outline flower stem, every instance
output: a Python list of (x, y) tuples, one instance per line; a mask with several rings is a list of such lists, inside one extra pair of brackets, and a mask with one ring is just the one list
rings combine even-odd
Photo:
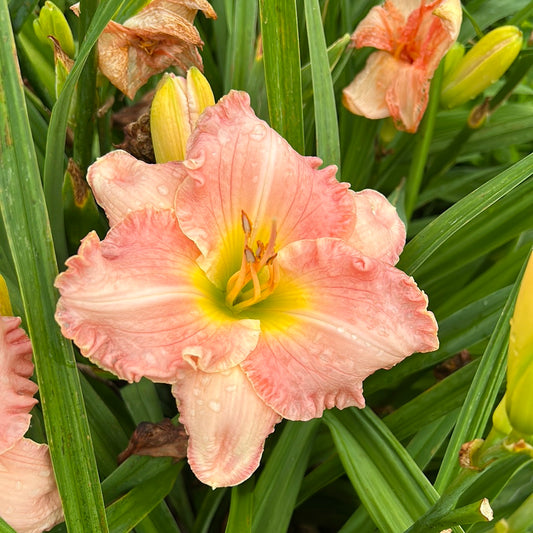
[[(90, 53), (80, 76), (77, 88), (77, 94), (75, 116), (75, 130), (73, 152), (74, 161), (84, 177), (87, 168), (92, 161), (92, 153), (95, 125), (96, 95), (96, 75), (97, 63), (96, 46)], [(80, 41), (83, 39), (96, 10), (99, 0), (81, 0), (80, 7), (80, 17), (79, 21)]]
[(407, 178), (405, 194), (405, 210), (408, 221), (414, 210), (422, 183), (425, 168), (433, 135), (439, 103), (440, 88), (442, 80), (442, 72), (443, 70), (442, 63), (436, 71), (431, 84), (431, 89), (428, 106), (417, 137), (414, 149), (413, 157)]

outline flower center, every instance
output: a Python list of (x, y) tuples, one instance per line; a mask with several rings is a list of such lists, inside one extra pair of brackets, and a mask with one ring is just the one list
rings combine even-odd
[(276, 261), (275, 242), (277, 234), (275, 221), (272, 222), (270, 237), (266, 246), (260, 241), (256, 241), (257, 247), (255, 253), (251, 247), (252, 225), (248, 216), (242, 210), (241, 219), (244, 236), (244, 242), (241, 265), (240, 269), (231, 276), (227, 282), (225, 303), (235, 311), (239, 311), (265, 299), (274, 291), (279, 282), (279, 266)]

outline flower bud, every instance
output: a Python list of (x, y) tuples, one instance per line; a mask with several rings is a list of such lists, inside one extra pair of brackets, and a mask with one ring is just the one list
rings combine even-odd
[(4, 278), (0, 274), (0, 316), (12, 316), (13, 313), (9, 297), (7, 286)]
[(505, 394), (501, 401), (496, 408), (493, 414), (492, 418), (493, 422), (493, 426), (497, 431), (503, 435), (509, 435), (512, 431), (512, 427), (510, 423), (507, 415), (506, 406), (506, 396)]
[(493, 30), (480, 39), (462, 58), (449, 68), (443, 80), (441, 92), (441, 104), (445, 107), (452, 108), (460, 105), (477, 96), (491, 84), (502, 76), (516, 58), (522, 46), (522, 33), (516, 26), (503, 26)]
[(199, 116), (205, 108), (214, 104), (214, 97), (210, 86), (207, 80), (197, 68), (193, 67), (187, 72), (187, 79), (169, 74), (165, 74), (159, 84), (152, 102), (150, 118), (150, 123), (153, 146), (157, 163), (162, 163), (170, 161), (180, 161), (185, 159), (187, 141), (195, 126)]
[(533, 435), (533, 329), (532, 325), (533, 309), (533, 253), (529, 259), (522, 281), (511, 322), (511, 327), (508, 356), (506, 408), (509, 421), (512, 427), (519, 432), (526, 435)]
[(54, 37), (64, 51), (69, 57), (73, 57), (75, 53), (75, 47), (72, 33), (67, 21), (62, 11), (52, 2), (47, 0), (41, 9), (38, 18), (34, 20), (33, 25), (35, 33), (41, 41), (51, 44), (48, 38), (50, 36)]

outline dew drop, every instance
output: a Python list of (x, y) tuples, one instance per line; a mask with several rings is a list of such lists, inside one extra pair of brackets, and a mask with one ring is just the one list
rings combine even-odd
[(226, 392), (234, 392), (237, 388), (237, 386), (235, 385), (229, 385), (225, 388)]
[(157, 188), (158, 193), (164, 196), (168, 195), (169, 193), (169, 189), (164, 185), (158, 185)]
[(211, 400), (208, 405), (211, 410), (217, 413), (220, 412), (221, 408), (220, 402), (213, 400)]
[(188, 160), (183, 161), (183, 165), (190, 170), (195, 170), (200, 168), (204, 165), (205, 161), (205, 156), (204, 152), (200, 152), (196, 158), (186, 159)]
[(264, 137), (266, 132), (264, 126), (260, 124), (256, 125), (250, 134), (251, 138), (256, 141), (261, 141)]

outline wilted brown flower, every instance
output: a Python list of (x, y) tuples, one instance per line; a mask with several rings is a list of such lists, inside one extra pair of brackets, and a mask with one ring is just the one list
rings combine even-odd
[(138, 89), (145, 84), (150, 77), (174, 65), (186, 70), (191, 66), (202, 67), (202, 61), (197, 48), (204, 46), (200, 36), (193, 24), (197, 11), (201, 10), (207, 18), (216, 18), (216, 14), (211, 5), (205, 0), (152, 0), (145, 8), (122, 24), (112, 21), (105, 28), (98, 41), (99, 68), (111, 83), (130, 98), (134, 97)]

